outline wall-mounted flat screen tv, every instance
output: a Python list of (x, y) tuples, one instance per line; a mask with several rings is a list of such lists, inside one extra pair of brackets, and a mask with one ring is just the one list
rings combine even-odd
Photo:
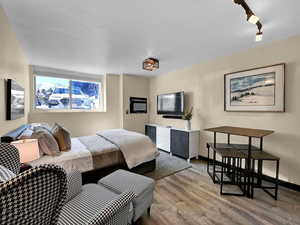
[(157, 96), (157, 112), (158, 114), (167, 115), (182, 115), (184, 112), (184, 92), (178, 92), (176, 93), (164, 94)]
[(14, 80), (8, 79), (7, 82), (7, 112), (6, 114), (7, 120), (14, 120), (19, 118), (24, 117), (24, 113), (25, 105), (24, 106), (25, 98), (25, 93), (24, 88), (17, 84)]

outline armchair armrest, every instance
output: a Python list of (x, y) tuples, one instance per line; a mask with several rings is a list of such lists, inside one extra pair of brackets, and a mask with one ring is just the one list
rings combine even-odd
[(70, 201), (73, 198), (77, 195), (82, 191), (82, 177), (81, 172), (75, 170), (67, 174), (67, 197), (66, 202)]
[(20, 170), (20, 159), (19, 152), (15, 146), (5, 143), (0, 143), (0, 165), (1, 165), (10, 170), (17, 175), (19, 174)]
[[(109, 220), (113, 219), (114, 216), (120, 212), (120, 216), (121, 220), (127, 221), (128, 219), (129, 204), (136, 196), (133, 192), (129, 191), (126, 191), (121, 194), (111, 201), (106, 204), (101, 210), (98, 211), (100, 212), (89, 221), (88, 225), (106, 225)], [(124, 210), (127, 209), (128, 211)]]

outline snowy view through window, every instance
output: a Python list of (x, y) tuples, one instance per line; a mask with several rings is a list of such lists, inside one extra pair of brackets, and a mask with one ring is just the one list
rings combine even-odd
[(79, 81), (52, 77), (36, 76), (36, 94), (35, 92), (36, 100), (36, 109), (57, 109), (61, 110), (70, 109), (79, 109), (92, 110), (99, 109), (100, 105), (100, 92), (101, 84), (94, 82)]

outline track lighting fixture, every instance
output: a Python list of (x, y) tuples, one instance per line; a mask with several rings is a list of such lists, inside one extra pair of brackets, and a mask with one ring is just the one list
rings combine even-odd
[(262, 25), (260, 21), (260, 18), (253, 13), (253, 12), (245, 1), (246, 0), (233, 0), (233, 2), (237, 4), (242, 6), (244, 9), (246, 13), (247, 17), (247, 21), (257, 26), (258, 30), (258, 32), (256, 34), (256, 41), (261, 41), (262, 39), (263, 32), (261, 31), (262, 29)]

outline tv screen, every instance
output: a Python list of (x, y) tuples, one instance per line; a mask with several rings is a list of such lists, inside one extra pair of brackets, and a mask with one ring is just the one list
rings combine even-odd
[(9, 79), (7, 81), (7, 120), (14, 120), (19, 118), (24, 117), (24, 111), (25, 105), (24, 107), (25, 94), (24, 89), (13, 80)]
[(184, 92), (176, 92), (178, 93), (164, 94), (157, 96), (157, 112), (158, 114), (173, 115), (182, 115), (184, 112)]

